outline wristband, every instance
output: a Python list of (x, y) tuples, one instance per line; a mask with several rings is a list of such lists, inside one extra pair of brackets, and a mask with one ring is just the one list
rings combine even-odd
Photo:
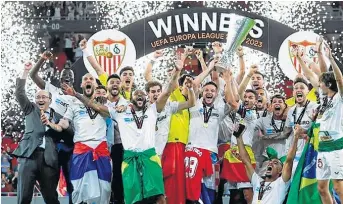
[(87, 57), (92, 56), (88, 51), (86, 48), (83, 50), (81, 51), (83, 51), (83, 55), (87, 58)]

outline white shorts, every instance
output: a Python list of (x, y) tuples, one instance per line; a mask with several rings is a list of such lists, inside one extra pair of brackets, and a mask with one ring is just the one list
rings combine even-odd
[(248, 188), (252, 188), (252, 184), (249, 182), (238, 182), (240, 183), (232, 182), (227, 182), (228, 186), (228, 187), (230, 190), (233, 189), (241, 189)]
[(316, 173), (316, 178), (319, 180), (339, 179), (343, 179), (343, 149), (339, 150), (337, 150), (330, 152), (318, 152), (317, 160)]

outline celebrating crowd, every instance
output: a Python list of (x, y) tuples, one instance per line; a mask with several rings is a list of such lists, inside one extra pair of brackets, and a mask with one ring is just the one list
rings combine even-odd
[[(69, 69), (64, 69), (60, 74), (60, 89), (39, 77), (38, 72), (45, 61), (53, 56), (46, 50), (36, 64), (26, 63), (21, 77), (17, 79), (15, 96), (25, 116), (25, 133), (13, 155), (19, 158), (18, 179), (18, 203), (31, 203), (34, 181), (39, 182), (44, 200), (48, 204), (59, 203), (56, 190), (59, 178), (59, 170), (61, 166), (66, 177), (70, 203), (141, 203), (168, 203), (172, 204), (201, 203), (211, 204), (222, 200), (222, 192), (234, 189), (242, 189), (246, 203), (280, 204), (286, 201), (289, 188), (295, 181), (294, 173), (305, 146), (311, 138), (314, 125), (319, 127), (317, 134), (319, 138), (316, 172), (318, 183), (318, 189), (322, 203), (333, 203), (333, 198), (329, 183), (332, 179), (335, 192), (343, 201), (343, 125), (343, 81), (342, 74), (331, 54), (329, 54), (332, 70), (323, 63), (324, 57), (322, 52), (323, 40), (319, 39), (317, 50), (319, 65), (315, 63), (308, 63), (300, 49), (295, 49), (293, 54), (301, 64), (304, 75), (299, 74), (293, 81), (293, 97), (287, 100), (281, 94), (269, 95), (264, 86), (264, 77), (258, 65), (252, 65), (245, 74), (244, 50), (240, 48), (236, 51), (239, 58), (239, 73), (234, 77), (231, 66), (220, 73), (216, 67), (223, 50), (221, 42), (213, 42), (212, 47), (215, 55), (206, 63), (200, 50), (189, 48), (178, 54), (174, 66), (168, 72), (169, 80), (165, 86), (152, 78), (153, 65), (163, 52), (157, 50), (148, 62), (144, 74), (146, 81), (145, 90), (134, 89), (135, 70), (131, 67), (122, 67), (117, 74), (107, 75), (93, 56), (88, 53), (85, 39), (80, 42), (80, 48), (96, 72), (101, 84), (97, 84), (94, 76), (89, 73), (83, 76), (81, 85), (83, 93), (77, 93), (73, 87), (74, 81), (73, 72)], [(181, 74), (186, 57), (195, 54), (201, 65), (202, 71), (197, 77), (187, 74)], [(37, 91), (34, 102), (30, 102), (25, 92), (25, 85), (28, 75), (41, 90)]]

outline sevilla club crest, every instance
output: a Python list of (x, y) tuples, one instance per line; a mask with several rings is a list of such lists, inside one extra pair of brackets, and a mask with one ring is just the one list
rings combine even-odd
[(118, 69), (123, 61), (126, 53), (126, 39), (119, 40), (115, 40), (108, 38), (107, 40), (101, 41), (93, 40), (93, 49), (94, 55), (97, 61), (101, 66), (104, 70), (106, 72), (110, 75), (115, 73)]
[[(308, 31), (300, 31), (295, 33), (294, 33), (287, 37), (283, 42), (280, 48), (278, 58), (280, 67), (285, 75), (291, 80), (295, 79), (296, 75), (302, 72), (300, 63), (298, 61), (295, 55), (295, 51), (299, 51), (302, 53), (305, 64), (309, 65), (309, 64), (313, 62), (318, 65), (318, 60), (317, 47), (316, 43), (320, 36), (318, 34)], [(327, 47), (324, 43), (321, 51), (322, 51), (324, 55), (324, 60), (327, 67), (330, 63), (329, 59), (326, 56), (328, 51)]]
[[(292, 54), (297, 50), (301, 50), (299, 51), (308, 57), (306, 58), (308, 58), (314, 62), (317, 63), (318, 59), (317, 60), (316, 47), (316, 42), (310, 42), (306, 40), (300, 42), (296, 42), (289, 40), (288, 45), (289, 51), (289, 55), (291, 59), (294, 69), (299, 73), (301, 73), (301, 66), (294, 55)], [(304, 62), (307, 63), (309, 62)]]
[[(124, 33), (120, 31), (113, 29), (107, 30), (102, 30), (96, 33), (89, 38), (87, 42), (87, 47), (89, 54), (95, 58), (97, 62), (109, 76), (116, 73), (122, 68), (126, 66), (134, 67), (136, 60), (136, 52), (135, 47), (131, 39)], [(94, 68), (90, 63), (86, 54), (83, 57), (84, 64), (87, 69), (93, 76), (98, 77), (98, 76)]]

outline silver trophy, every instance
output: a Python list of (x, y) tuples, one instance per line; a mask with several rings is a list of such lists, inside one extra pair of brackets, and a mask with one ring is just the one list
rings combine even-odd
[(250, 31), (255, 24), (254, 20), (247, 17), (242, 16), (235, 14), (233, 14), (229, 17), (231, 18), (229, 26), (229, 30), (227, 36), (227, 41), (225, 47), (224, 47), (221, 55), (216, 57), (219, 57), (219, 61), (216, 63), (215, 67), (216, 71), (221, 72), (228, 69), (231, 65), (233, 61), (233, 56), (235, 53), (237, 49), (243, 42)]

